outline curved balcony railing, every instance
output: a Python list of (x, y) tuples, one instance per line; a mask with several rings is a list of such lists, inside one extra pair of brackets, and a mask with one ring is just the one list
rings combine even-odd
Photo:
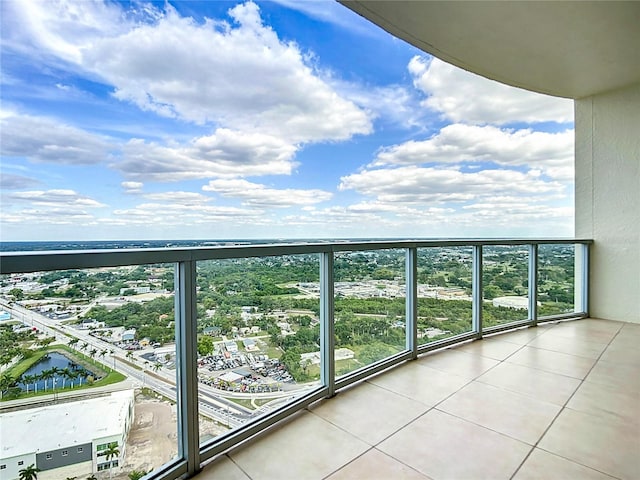
[[(0, 255), (0, 274), (19, 274), (45, 271), (159, 264), (175, 264), (175, 317), (178, 454), (176, 458), (150, 473), (146, 478), (172, 479), (195, 474), (204, 461), (263, 431), (270, 426), (320, 399), (330, 397), (338, 390), (390, 367), (415, 358), (420, 354), (495, 333), (547, 321), (588, 316), (588, 273), (590, 239), (457, 239), (443, 240), (354, 241), (150, 249), (73, 251), (5, 252)], [(199, 434), (199, 397), (197, 327), (198, 261), (318, 255), (320, 346), (319, 380), (277, 408), (252, 417), (250, 421), (238, 424), (226, 433), (200, 444)], [(404, 291), (404, 319), (400, 323), (405, 332), (403, 345), (384, 358), (340, 374), (336, 372), (336, 328), (335, 313), (336, 291), (336, 258), (356, 252), (369, 254), (376, 251), (393, 251), (404, 261), (404, 277), (398, 283)], [(470, 318), (467, 331), (452, 334), (440, 339), (426, 340), (419, 331), (420, 286), (419, 273), (426, 270), (419, 264), (424, 253), (436, 248), (458, 250), (468, 263), (471, 273)], [(520, 264), (512, 267), (526, 276), (526, 303), (521, 321), (484, 322), (486, 305), (483, 278), (486, 269), (494, 263), (491, 256), (498, 248), (511, 249), (519, 255)], [(574, 283), (574, 308), (545, 316), (539, 314), (539, 295), (540, 249), (561, 246), (574, 246), (572, 264)]]

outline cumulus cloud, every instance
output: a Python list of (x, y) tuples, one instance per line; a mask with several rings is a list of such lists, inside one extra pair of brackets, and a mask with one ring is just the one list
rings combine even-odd
[(373, 163), (374, 166), (389, 165), (417, 165), (427, 163), (442, 163), (447, 164), (469, 162), (490, 162), (505, 166), (528, 166), (542, 169), (551, 177), (564, 180), (573, 178), (574, 137), (572, 129), (559, 133), (550, 133), (535, 131), (530, 129), (518, 130), (501, 129), (493, 126), (473, 126), (461, 124), (453, 124), (445, 127), (429, 139), (421, 141), (412, 140), (404, 143), (383, 148), (379, 151)]
[(435, 58), (429, 59), (416, 55), (409, 63), (408, 69), (413, 78), (414, 86), (428, 96), (423, 105), (442, 114), (444, 118), (454, 122), (501, 125), (519, 122), (531, 123), (548, 122), (573, 122), (573, 100), (547, 96), (508, 86), (468, 72)]
[(97, 77), (115, 88), (115, 97), (161, 115), (198, 123), (215, 123), (229, 128), (278, 136), (292, 143), (350, 139), (353, 135), (371, 133), (372, 125), (367, 112), (339, 94), (317, 74), (309, 59), (310, 55), (294, 43), (280, 40), (274, 30), (263, 24), (258, 6), (251, 2), (235, 6), (228, 11), (230, 22), (208, 20), (202, 23), (181, 15), (167, 2), (162, 11), (148, 5), (140, 15), (144, 21), (133, 21), (131, 11), (122, 10), (113, 3), (57, 1), (48, 2), (16, 2), (12, 4), (12, 16), (22, 21), (6, 25), (15, 35)]
[(24, 157), (35, 162), (42, 162), (73, 165), (88, 165), (103, 162), (109, 155), (110, 145), (108, 139), (75, 127), (63, 124), (56, 120), (42, 117), (18, 114), (8, 114), (0, 119), (0, 151), (2, 156)]
[(122, 172), (127, 178), (152, 181), (175, 181), (210, 177), (230, 176), (282, 174), (289, 175), (296, 164), (293, 159), (298, 148), (277, 137), (258, 133), (251, 134), (227, 129), (218, 129), (212, 135), (196, 138), (187, 144), (176, 144), (162, 145), (140, 139), (133, 139), (122, 146), (122, 160), (112, 164), (113, 168)]
[(533, 170), (526, 173), (510, 170), (484, 170), (470, 173), (466, 173), (454, 168), (428, 168), (413, 166), (405, 166), (400, 168), (367, 170), (343, 177), (339, 186), (339, 190), (354, 190), (361, 194), (372, 197), (384, 203), (419, 204), (440, 204), (454, 202), (467, 202), (485, 197), (499, 195), (542, 195), (557, 194), (564, 191), (564, 186), (559, 182), (541, 180), (539, 172)]
[(203, 190), (215, 192), (225, 197), (236, 198), (241, 199), (243, 205), (261, 206), (267, 208), (282, 208), (314, 204), (329, 200), (332, 196), (331, 192), (315, 189), (306, 190), (298, 189), (275, 189), (241, 179), (220, 179), (213, 180), (203, 187)]

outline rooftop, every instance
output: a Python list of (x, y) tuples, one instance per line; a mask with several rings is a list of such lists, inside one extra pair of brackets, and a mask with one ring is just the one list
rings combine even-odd
[[(35, 452), (40, 453), (68, 446), (79, 445), (101, 438), (122, 434), (124, 424), (130, 404), (133, 400), (133, 390), (125, 390), (112, 393), (108, 396), (14, 411), (0, 415), (0, 432), (19, 432), (19, 435), (0, 436), (0, 457), (4, 459)], [(38, 442), (33, 441), (37, 438)]]
[(523, 480), (532, 478), (633, 479), (640, 473), (640, 382), (640, 325), (592, 318), (521, 329), (422, 356), (338, 393), (333, 399), (322, 400), (293, 416), (292, 420), (212, 461), (196, 478), (254, 479), (453, 479), (478, 478)]

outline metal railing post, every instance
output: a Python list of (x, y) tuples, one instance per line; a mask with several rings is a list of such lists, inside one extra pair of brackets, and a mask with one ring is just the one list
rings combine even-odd
[(405, 302), (406, 316), (405, 326), (406, 332), (406, 347), (411, 353), (412, 359), (416, 359), (418, 354), (417, 330), (418, 310), (417, 285), (417, 248), (407, 248), (406, 253), (405, 269), (406, 271), (406, 304)]
[(328, 390), (327, 399), (335, 395), (335, 336), (334, 313), (334, 262), (333, 251), (320, 253), (320, 320), (321, 382)]
[(574, 311), (577, 313), (583, 313), (589, 316), (589, 271), (590, 245), (582, 243), (575, 245), (574, 276)]
[(175, 275), (176, 294), (175, 298), (176, 336), (176, 381), (178, 429), (178, 456), (183, 458), (187, 464), (187, 472), (190, 477), (200, 470), (198, 407), (197, 352), (197, 324), (196, 289), (196, 261), (183, 261), (176, 264)]
[(538, 244), (530, 244), (529, 249), (528, 284), (528, 319), (532, 327), (533, 326), (537, 326), (538, 318), (537, 298), (538, 286)]
[(482, 277), (483, 271), (483, 249), (482, 245), (474, 245), (472, 253), (472, 330), (478, 339), (482, 338), (483, 332), (482, 312), (483, 300), (483, 281)]

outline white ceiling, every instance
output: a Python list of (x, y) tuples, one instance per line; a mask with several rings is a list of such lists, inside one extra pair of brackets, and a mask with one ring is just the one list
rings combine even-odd
[(530, 90), (562, 97), (579, 98), (619, 88), (640, 82), (640, 1), (469, 1), (365, 1), (341, 1), (344, 5), (396, 36), (433, 55), (462, 68), (498, 81)]

